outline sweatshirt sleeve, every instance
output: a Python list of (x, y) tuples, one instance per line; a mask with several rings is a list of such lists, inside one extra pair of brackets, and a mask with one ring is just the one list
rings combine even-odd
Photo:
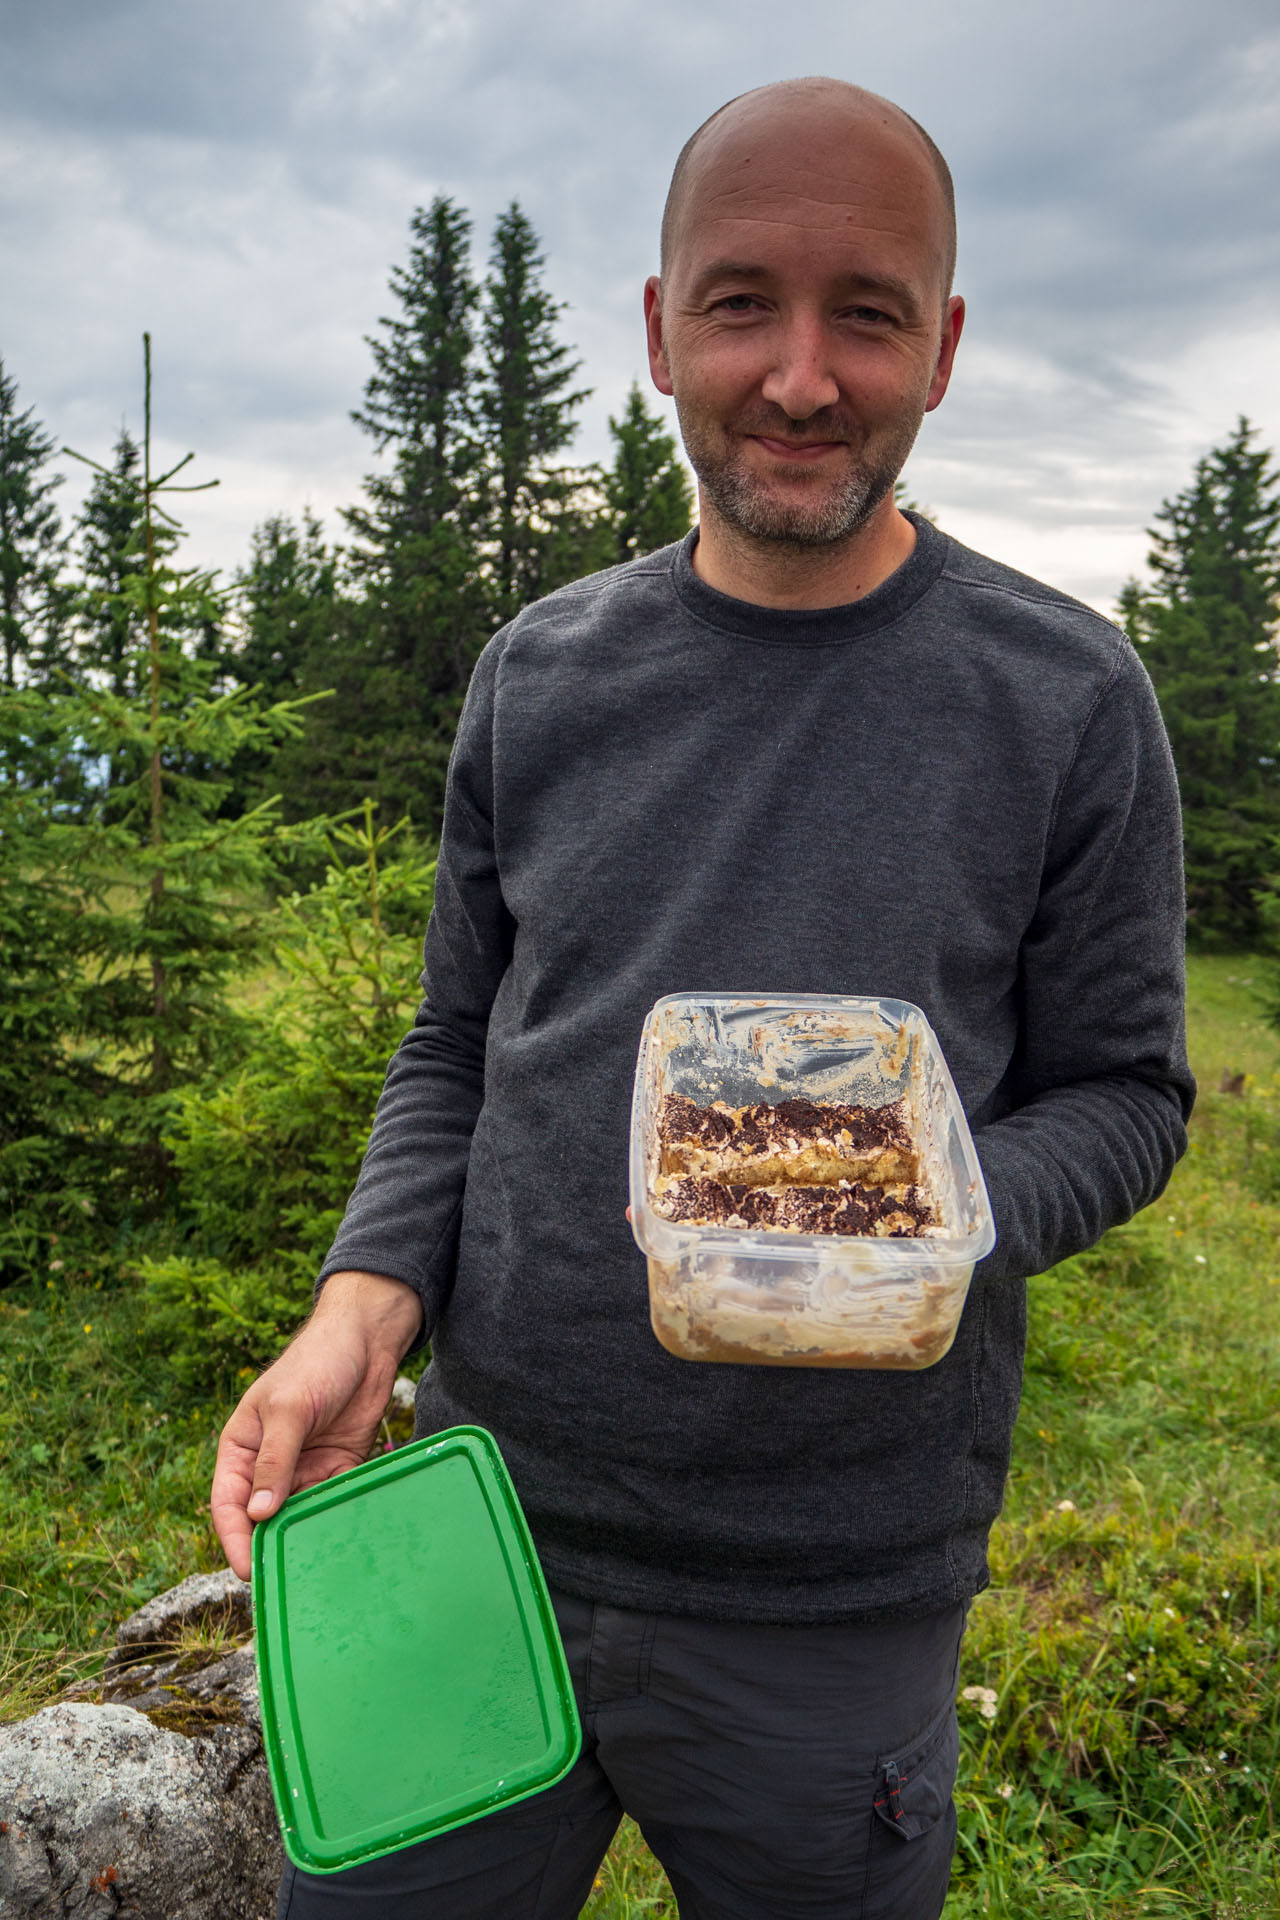
[(425, 940), (422, 1000), (413, 1024), (390, 1062), (356, 1188), (316, 1284), (335, 1272), (352, 1269), (383, 1274), (412, 1285), (424, 1304), (424, 1336), (429, 1338), (451, 1288), (472, 1135), (483, 1103), (486, 1041), (491, 1008), (512, 953), (514, 924), (502, 898), (493, 835), (493, 705), (501, 635), (485, 649), (472, 677), (450, 762), (434, 902)]
[(997, 1245), (978, 1272), (992, 1279), (1029, 1276), (1086, 1247), (1160, 1195), (1186, 1145), (1185, 1125), (1196, 1093), (1185, 1052), (1184, 896), (1180, 810), (1172, 760), (1153, 689), (1134, 651), (1122, 643), (1114, 669), (1083, 727), (1051, 824), (1040, 900), (1021, 952), (1022, 1040), (1015, 1066), (1013, 1111), (975, 1135), (997, 1225)]

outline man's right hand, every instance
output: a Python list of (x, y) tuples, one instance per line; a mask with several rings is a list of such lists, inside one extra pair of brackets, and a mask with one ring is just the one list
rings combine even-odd
[(221, 1432), (210, 1501), (213, 1520), (229, 1564), (241, 1579), (249, 1579), (252, 1525), (273, 1515), (289, 1495), (368, 1459), (390, 1396), (400, 1361), (421, 1330), (423, 1312), (417, 1294), (405, 1283), (376, 1274), (349, 1272), (332, 1275), (324, 1285), (311, 1318), (276, 1362), (249, 1388)]

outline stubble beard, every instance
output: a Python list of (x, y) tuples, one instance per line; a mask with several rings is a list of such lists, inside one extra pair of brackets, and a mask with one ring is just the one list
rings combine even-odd
[[(716, 427), (706, 427), (691, 408), (682, 408), (677, 397), (676, 408), (685, 449), (705, 500), (727, 526), (754, 543), (799, 551), (826, 549), (851, 539), (865, 526), (894, 486), (915, 441), (923, 415), (905, 422), (870, 458), (854, 459), (837, 487), (826, 487), (812, 499), (799, 489), (790, 500), (748, 471), (744, 461), (734, 458), (733, 447)], [(852, 445), (855, 431), (849, 424), (823, 415), (799, 424), (782, 417), (738, 423), (737, 431), (801, 444), (828, 438)]]

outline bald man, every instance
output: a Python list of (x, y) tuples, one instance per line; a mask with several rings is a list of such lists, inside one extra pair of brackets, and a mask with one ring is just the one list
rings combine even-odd
[[(419, 1434), (470, 1422), (492, 1429), (515, 1478), (552, 1589), (584, 1724), (583, 1757), (558, 1787), (439, 1839), (330, 1877), (286, 1873), (280, 1915), (570, 1920), (625, 1809), (669, 1872), (684, 1920), (936, 1920), (953, 1849), (957, 1669), (967, 1606), (987, 1581), (986, 1540), (1002, 1496), (1020, 1384), (1026, 1278), (1085, 1246), (1160, 1193), (1181, 1150), (1193, 1091), (1182, 1039), (1181, 839), (1171, 763), (1151, 689), (1123, 635), (1085, 607), (968, 550), (894, 504), (893, 485), (926, 413), (944, 398), (961, 332), (950, 176), (932, 141), (896, 106), (832, 79), (759, 88), (720, 109), (680, 154), (644, 308), (653, 380), (674, 399), (699, 488), (700, 525), (683, 543), (553, 594), (496, 635), (476, 667), (453, 756), (420, 1013), (390, 1067), (366, 1160), (305, 1330), (245, 1397), (223, 1435), (212, 1506), (232, 1566), (247, 1573), (250, 1528), (296, 1490), (367, 1457), (400, 1359), (417, 1340), (433, 1345), (418, 1397)], [(641, 1021), (656, 998), (680, 989), (890, 995), (922, 1005), (939, 1035), (973, 1128), (999, 1228), (948, 1355), (920, 1373), (691, 1365), (666, 1354), (649, 1332), (645, 1269), (622, 1218), (631, 1080)]]

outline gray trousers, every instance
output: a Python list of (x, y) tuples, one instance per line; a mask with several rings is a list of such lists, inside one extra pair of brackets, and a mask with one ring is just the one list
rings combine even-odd
[(673, 1885), (682, 1920), (937, 1920), (945, 1898), (956, 1829), (952, 1795), (958, 1755), (956, 1684), (965, 1609), (959, 1605), (907, 1624), (795, 1626), (724, 1624), (620, 1609), (553, 1593), (583, 1723), (583, 1753), (565, 1780), (540, 1795), (371, 1864), (321, 1876), (286, 1869), (276, 1920), (576, 1920), (624, 1810), (634, 1817)]

